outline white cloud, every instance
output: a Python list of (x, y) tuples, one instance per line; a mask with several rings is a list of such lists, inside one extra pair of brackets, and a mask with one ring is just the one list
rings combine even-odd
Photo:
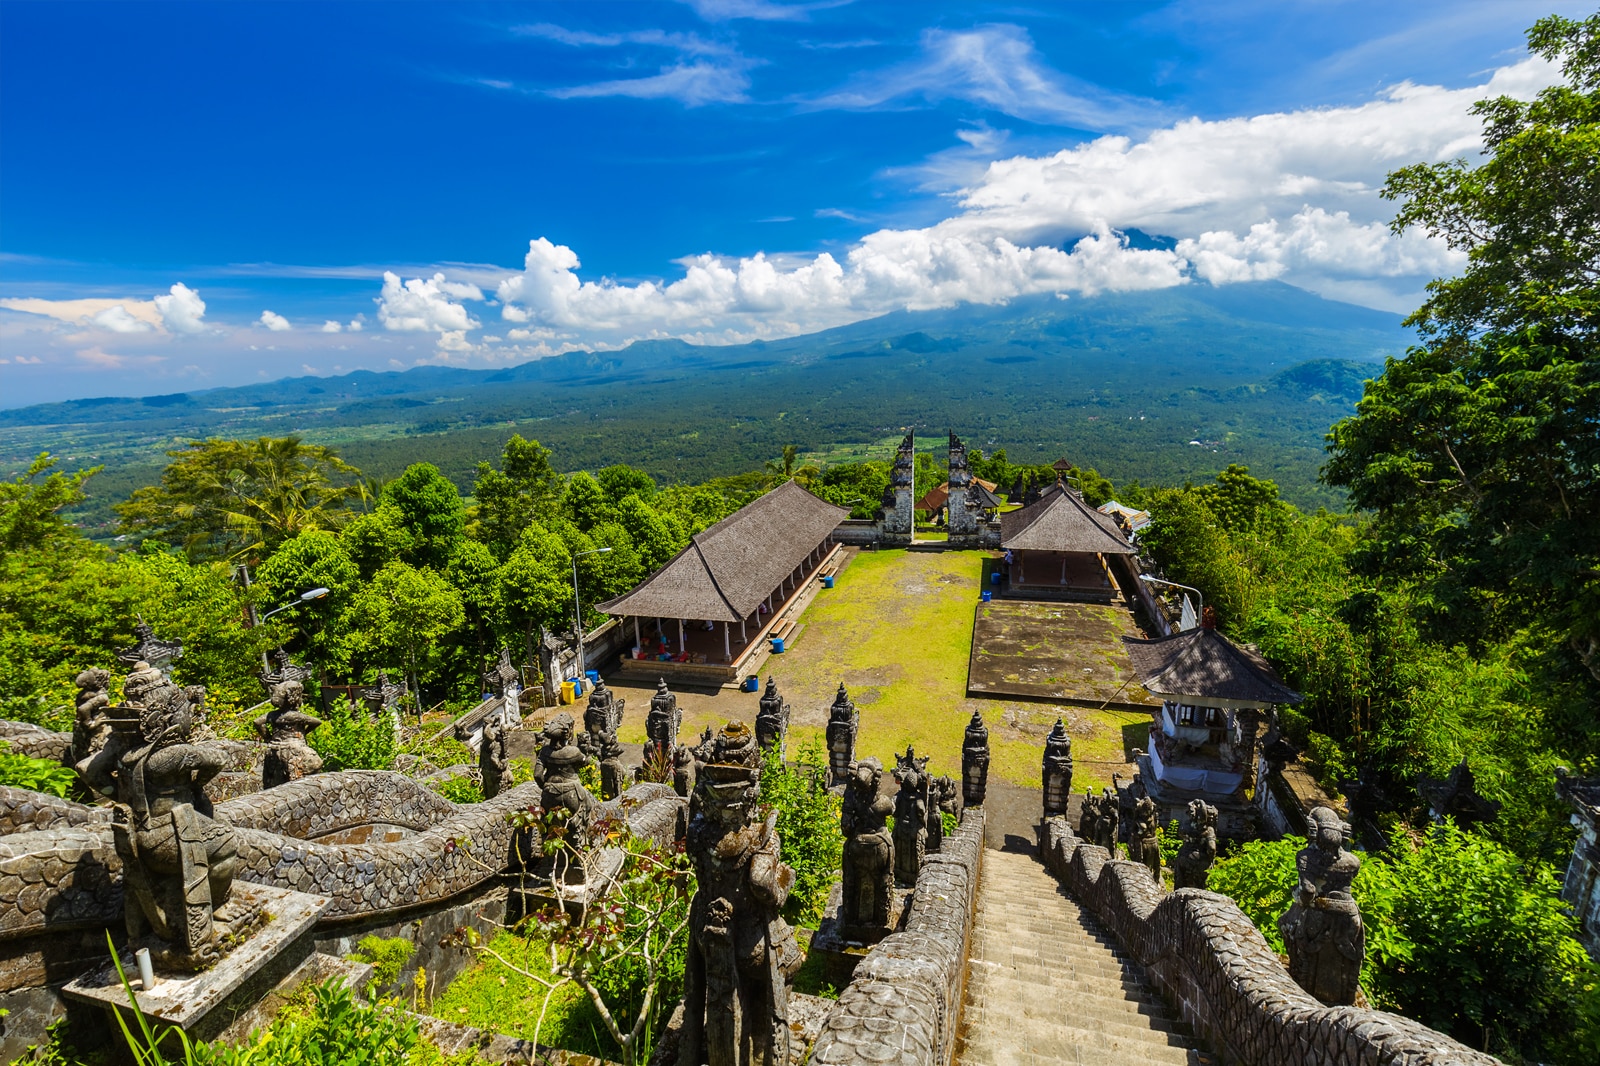
[(112, 332), (123, 333), (148, 332), (156, 328), (147, 321), (136, 317), (128, 311), (125, 305), (117, 304), (94, 315), (88, 320), (89, 324)]
[(439, 348), (449, 351), (460, 351), (466, 344), (465, 331), (479, 328), (479, 323), (459, 300), (484, 300), (483, 292), (475, 285), (449, 281), (443, 273), (437, 273), (428, 279), (415, 278), (402, 283), (399, 275), (385, 271), (383, 287), (378, 302), (378, 318), (386, 330), (404, 332), (433, 332), (439, 334)]
[(609, 80), (590, 84), (545, 90), (546, 95), (561, 99), (622, 96), (643, 99), (674, 99), (690, 108), (715, 103), (745, 102), (751, 81), (745, 72), (748, 62), (713, 62), (698, 60), (692, 63), (665, 65), (659, 74), (637, 78)]
[(337, 320), (326, 320), (320, 329), (320, 332), (327, 333), (338, 333), (343, 330), (343, 326)]
[[(928, 309), (966, 303), (994, 304), (1035, 293), (1079, 294), (1278, 279), (1338, 298), (1396, 310), (1409, 309), (1428, 278), (1460, 268), (1461, 258), (1439, 242), (1413, 231), (1397, 237), (1387, 229), (1394, 208), (1376, 195), (1388, 171), (1409, 163), (1471, 155), (1479, 149), (1481, 129), (1470, 104), (1492, 93), (1527, 95), (1554, 80), (1549, 66), (1531, 59), (1496, 73), (1486, 85), (1456, 90), (1402, 83), (1365, 104), (1210, 121), (1189, 119), (1137, 138), (1109, 135), (1046, 156), (997, 159), (955, 195), (956, 212), (929, 228), (872, 231), (844, 255), (687, 256), (679, 278), (628, 283), (580, 278), (577, 252), (542, 237), (530, 242), (521, 271), (503, 278), (495, 288), (508, 338), (527, 356), (581, 347), (614, 347), (641, 338), (674, 336), (700, 343), (728, 343), (811, 331), (898, 309)], [(445, 350), (460, 351), (473, 327), (466, 309), (446, 291), (411, 291), (445, 284), (442, 273), (400, 289), (397, 275), (387, 274), (380, 316), (388, 326), (438, 332)], [(427, 307), (405, 313), (410, 326), (389, 325), (402, 295)], [(1128, 236), (1134, 229), (1169, 239), (1154, 246)]]
[(810, 3), (780, 3), (773, 0), (683, 0), (705, 21), (724, 21), (738, 19), (773, 21), (800, 21), (808, 19), (811, 11), (839, 6), (849, 0), (827, 0)]
[(906, 62), (859, 75), (837, 90), (802, 102), (802, 107), (865, 110), (902, 106), (913, 97), (933, 102), (948, 99), (960, 99), (1028, 121), (1098, 130), (1152, 110), (1150, 103), (1111, 94), (1053, 69), (1039, 56), (1027, 31), (1016, 25), (998, 24), (957, 31), (934, 28), (923, 31), (920, 55)]
[(270, 310), (264, 310), (258, 320), (259, 324), (271, 331), (279, 332), (291, 330), (291, 325), (287, 318)]
[(193, 334), (203, 332), (205, 327), (202, 320), (207, 306), (197, 292), (180, 283), (171, 285), (168, 295), (157, 296), (153, 301), (165, 327), (172, 332)]
[(361, 332), (365, 327), (365, 320), (363, 315), (359, 314), (349, 322), (346, 328), (351, 332)]

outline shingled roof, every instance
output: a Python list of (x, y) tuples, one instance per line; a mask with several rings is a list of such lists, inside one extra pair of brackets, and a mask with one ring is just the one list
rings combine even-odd
[(1158, 639), (1123, 638), (1131, 661), (1145, 688), (1158, 695), (1210, 698), (1256, 705), (1301, 703), (1303, 696), (1284, 685), (1264, 658), (1251, 647), (1235, 644), (1213, 628), (1199, 627)]
[(1023, 508), (1001, 515), (1001, 546), (1006, 549), (1131, 555), (1135, 553), (1113, 519), (1088, 506), (1079, 496), (1059, 483), (1044, 491), (1037, 501)]
[(849, 511), (820, 499), (790, 480), (693, 537), (691, 544), (630, 592), (598, 605), (606, 614), (737, 622), (750, 616), (761, 602), (832, 533)]

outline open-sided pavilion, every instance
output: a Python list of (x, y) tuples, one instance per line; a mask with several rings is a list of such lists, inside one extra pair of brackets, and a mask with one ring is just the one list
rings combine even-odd
[(1090, 507), (1077, 492), (1059, 481), (1028, 506), (1001, 515), (1001, 549), (1007, 553), (1006, 591), (1014, 595), (1111, 601), (1119, 591), (1118, 578), (1108, 560), (1120, 561), (1121, 578), (1126, 581), (1133, 570), (1127, 563), (1136, 553), (1113, 519)]
[(623, 674), (695, 683), (730, 683), (755, 669), (768, 650), (772, 635), (835, 563), (835, 555), (842, 550), (832, 537), (849, 509), (829, 504), (790, 480), (693, 537), (689, 545), (631, 591), (598, 606), (632, 631), (633, 647), (623, 655)]

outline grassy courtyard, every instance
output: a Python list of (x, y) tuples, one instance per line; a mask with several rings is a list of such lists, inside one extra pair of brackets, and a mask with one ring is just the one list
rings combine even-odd
[[(840, 575), (834, 589), (821, 591), (802, 617), (804, 630), (783, 655), (770, 657), (762, 673), (773, 675), (793, 707), (791, 754), (812, 739), (819, 745), (838, 682), (844, 681), (860, 713), (859, 755), (873, 755), (892, 766), (892, 753), (913, 744), (920, 755), (931, 755), (935, 773), (958, 774), (962, 734), (974, 709), (981, 712), (991, 731), (992, 773), (1025, 787), (1039, 787), (1043, 739), (1058, 716), (1065, 719), (1073, 736), (1077, 787), (1110, 783), (1111, 773), (1126, 766), (1124, 734), (1142, 747), (1147, 714), (1074, 708), (1020, 698), (968, 699), (966, 688), (975, 607), (979, 600), (986, 551), (926, 553), (898, 550), (858, 553)], [(714, 693), (680, 693), (685, 735), (736, 717), (754, 720), (757, 695), (724, 691)], [(619, 685), (628, 702), (622, 740), (641, 742), (649, 689)]]

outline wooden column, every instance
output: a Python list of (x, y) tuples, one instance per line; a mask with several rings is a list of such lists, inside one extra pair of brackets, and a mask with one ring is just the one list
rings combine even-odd
[(741, 640), (742, 644), (748, 643), (748, 638), (746, 624), (746, 620), (741, 617)]
[(724, 621), (725, 661), (732, 662), (731, 652), (730, 631), (730, 623)]
[(632, 618), (635, 640), (635, 646), (642, 648), (638, 615)]
[(684, 620), (680, 618), (678, 621), (680, 644), (680, 653), (686, 652), (686, 644)]

